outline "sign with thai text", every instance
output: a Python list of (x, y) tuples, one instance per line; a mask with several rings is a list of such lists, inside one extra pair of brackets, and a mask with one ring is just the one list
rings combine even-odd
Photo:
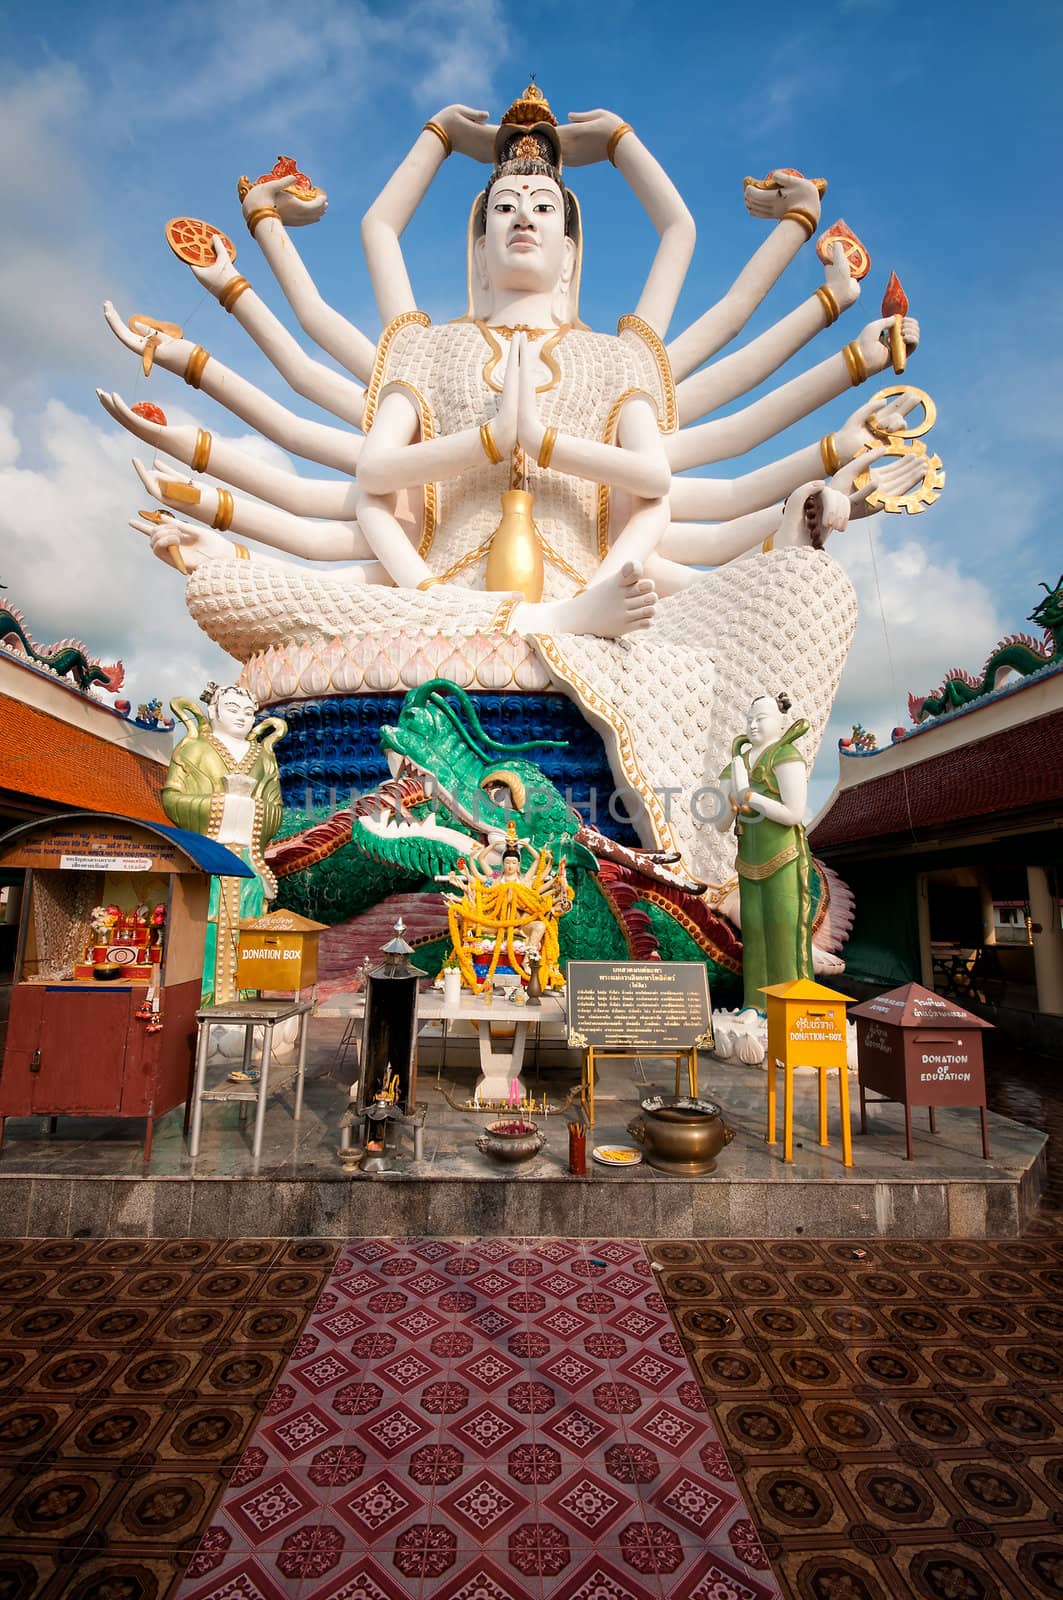
[(711, 1049), (711, 1005), (706, 971), (703, 963), (569, 961), (566, 973), (569, 1044), (603, 1051), (644, 1051), (650, 1055), (689, 1051), (696, 1046)]

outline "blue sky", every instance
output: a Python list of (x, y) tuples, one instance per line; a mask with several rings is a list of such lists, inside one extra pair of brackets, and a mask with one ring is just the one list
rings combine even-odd
[[(1022, 627), (1040, 580), (1058, 576), (1063, 315), (1059, 293), (1062, 8), (1042, 0), (1006, 12), (983, 1), (886, 8), (869, 0), (827, 0), (818, 6), (596, 3), (504, 6), (493, 0), (401, 0), (386, 7), (343, 0), (307, 0), (299, 6), (6, 3), (0, 127), (9, 174), (0, 291), (0, 517), (2, 577), (39, 637), (79, 632), (100, 655), (124, 654), (134, 698), (186, 692), (225, 663), (185, 616), (178, 582), (124, 525), (141, 501), (127, 441), (96, 406), (95, 385), (161, 403), (171, 417), (224, 427), (224, 415), (161, 371), (147, 381), (102, 324), (101, 299), (174, 320), (248, 377), (281, 393), (263, 361), (169, 252), (161, 228), (173, 214), (204, 216), (237, 240), (241, 267), (276, 306), (267, 271), (240, 222), (235, 178), (269, 170), (278, 152), (291, 153), (331, 197), (328, 217), (297, 240), (325, 296), (373, 336), (378, 329), (358, 241), (358, 219), (429, 114), (455, 99), (500, 113), (534, 71), (558, 115), (603, 104), (630, 120), (676, 181), (698, 223), (699, 245), (672, 333), (715, 300), (764, 236), (742, 207), (741, 178), (787, 165), (830, 180), (823, 221), (845, 216), (869, 246), (874, 262), (860, 305), (797, 360), (792, 370), (828, 354), (875, 315), (889, 269), (897, 269), (924, 330), (910, 376), (936, 398), (940, 419), (932, 438), (949, 474), (945, 497), (921, 518), (880, 517), (853, 527), (837, 544), (862, 597), (862, 625), (813, 785), (818, 800), (834, 781), (834, 740), (857, 716), (886, 738), (912, 690), (930, 691), (954, 664), (976, 670), (1001, 633)], [(606, 167), (577, 174), (587, 236), (582, 312), (593, 326), (608, 327), (634, 304), (652, 252), (653, 232), (617, 173)], [(419, 300), (435, 316), (453, 315), (462, 307), (464, 215), (482, 173), (452, 158), (405, 239)], [(821, 271), (807, 248), (749, 326), (753, 335), (813, 291)], [(858, 397), (844, 397), (769, 448), (774, 456), (839, 424)]]

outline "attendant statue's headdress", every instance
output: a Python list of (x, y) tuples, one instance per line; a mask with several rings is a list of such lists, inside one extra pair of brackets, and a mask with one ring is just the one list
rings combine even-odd
[(220, 686), (212, 680), (206, 686), (200, 696), (200, 700), (210, 708), (214, 706), (223, 694), (232, 692), (237, 693), (246, 698), (256, 711), (260, 708), (256, 697), (242, 685), (238, 684)]

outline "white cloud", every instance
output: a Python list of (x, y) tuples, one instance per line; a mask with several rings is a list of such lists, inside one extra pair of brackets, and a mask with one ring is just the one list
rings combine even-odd
[[(385, 101), (428, 99), (434, 105), (485, 89), (507, 48), (507, 26), (498, 0), (406, 0), (385, 10), (358, 0), (304, 0), (294, 9), (263, 8), (256, 0), (233, 0), (225, 7), (201, 3), (160, 10), (152, 17), (153, 47), (159, 59), (183, 59), (180, 94), (158, 96), (150, 73), (140, 83), (121, 82), (123, 106), (149, 106), (153, 117), (170, 121), (215, 116), (222, 106), (225, 120), (216, 124), (230, 143), (234, 124), (239, 132), (269, 128), (286, 135), (325, 118), (363, 122), (362, 137), (370, 137)], [(363, 118), (361, 107), (375, 101), (373, 115)], [(188, 39), (196, 38), (200, 46), (190, 57)]]
[(958, 664), (975, 674), (1002, 634), (1012, 628), (1002, 623), (995, 598), (987, 583), (965, 571), (956, 560), (940, 560), (905, 529), (898, 543), (884, 515), (851, 524), (838, 551), (858, 593), (859, 619), (854, 641), (810, 784), (809, 815), (815, 815), (837, 781), (839, 743), (857, 722), (876, 735), (880, 749), (888, 745), (893, 726), (909, 726), (908, 693), (927, 694), (940, 685), (946, 672)]
[[(125, 525), (144, 494), (129, 469), (130, 441), (106, 423), (99, 427), (56, 400), (34, 419), (41, 465), (25, 468), (13, 450), (0, 470), (0, 533), (8, 598), (23, 610), (29, 630), (41, 645), (69, 635), (81, 636), (91, 652), (108, 662), (120, 656), (126, 664), (125, 696), (137, 700), (196, 692), (211, 676), (236, 675), (236, 665), (198, 633), (185, 612), (180, 577), (151, 556), (144, 540)], [(0, 439), (16, 441), (9, 413), (0, 412)]]
[(103, 329), (99, 308), (106, 292), (121, 293), (122, 268), (112, 260), (95, 196), (89, 151), (91, 108), (83, 79), (73, 66), (57, 63), (32, 74), (5, 78), (0, 95), (0, 144), (8, 170), (17, 176), (16, 201), (5, 208), (4, 248), (0, 254), (0, 388), (8, 399), (49, 371), (68, 377), (94, 362), (105, 371), (111, 366), (110, 338)]

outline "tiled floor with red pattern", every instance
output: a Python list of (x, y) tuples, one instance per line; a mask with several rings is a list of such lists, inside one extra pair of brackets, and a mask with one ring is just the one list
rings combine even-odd
[(580, 1600), (774, 1600), (779, 1592), (641, 1245), (632, 1241), (486, 1240), (353, 1240), (344, 1248), (178, 1591), (181, 1600)]
[(34, 1239), (0, 1241), (0, 1600), (162, 1600), (182, 1572), (225, 1481), (238, 1461), (335, 1260), (336, 1244), (319, 1240), (167, 1240)]

